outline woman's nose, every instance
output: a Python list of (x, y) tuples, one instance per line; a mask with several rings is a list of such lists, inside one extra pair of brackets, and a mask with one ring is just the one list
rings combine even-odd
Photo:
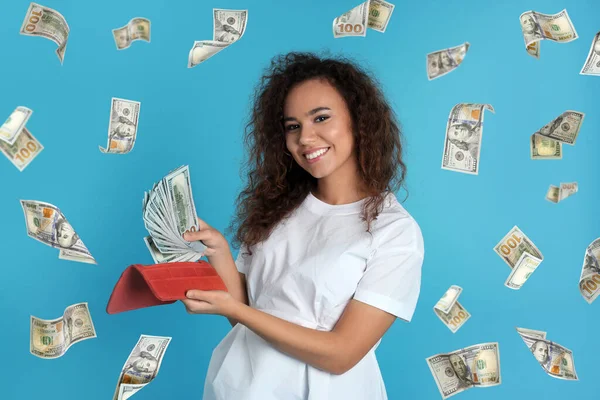
[(309, 127), (303, 127), (301, 128), (300, 137), (300, 142), (304, 144), (304, 143), (308, 143), (313, 142), (317, 135), (317, 131), (315, 127), (307, 126)]

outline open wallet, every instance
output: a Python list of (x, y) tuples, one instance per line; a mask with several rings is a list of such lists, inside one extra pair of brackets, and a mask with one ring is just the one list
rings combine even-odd
[(186, 292), (193, 289), (202, 290), (218, 290), (227, 291), (225, 284), (212, 266), (207, 262), (201, 260), (197, 262), (175, 262), (158, 264), (146, 266), (139, 264), (131, 265), (124, 270), (114, 288), (108, 302), (106, 310), (108, 314), (113, 314), (148, 307), (173, 303), (178, 300), (186, 299)]

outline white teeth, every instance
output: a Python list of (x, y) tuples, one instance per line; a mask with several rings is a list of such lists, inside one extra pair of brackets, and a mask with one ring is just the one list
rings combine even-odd
[(325, 153), (330, 148), (326, 148), (326, 149), (319, 150), (313, 153), (307, 154), (306, 153), (305, 157), (310, 160), (315, 158)]

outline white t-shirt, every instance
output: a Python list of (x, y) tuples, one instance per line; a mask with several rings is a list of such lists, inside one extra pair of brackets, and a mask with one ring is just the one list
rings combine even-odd
[[(360, 219), (361, 208), (366, 199), (349, 204), (333, 205), (323, 202), (310, 193), (302, 203), (287, 219), (281, 221), (266, 240), (254, 246), (251, 257), (243, 244), (236, 260), (237, 269), (246, 275), (249, 306), (302, 326), (318, 330), (331, 331), (352, 298), (386, 311), (406, 321), (411, 320), (419, 296), (424, 247), (421, 231), (417, 223), (397, 200), (393, 193), (388, 192), (383, 210), (371, 224), (372, 237), (366, 230), (366, 223)], [(351, 370), (339, 375), (328, 373), (281, 352), (245, 326), (238, 322), (213, 351), (205, 383), (203, 400), (386, 400), (387, 395), (375, 353), (380, 341)]]

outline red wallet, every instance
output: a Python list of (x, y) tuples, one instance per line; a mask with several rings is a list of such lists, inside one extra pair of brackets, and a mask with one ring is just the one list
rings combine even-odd
[(207, 290), (218, 290), (227, 291), (224, 283), (213, 267), (207, 262), (201, 260), (197, 262), (177, 262), (158, 264), (147, 266), (138, 264), (132, 265), (125, 269), (115, 286), (108, 302), (106, 310), (109, 315), (136, 309), (158, 305), (171, 304), (178, 300), (186, 299), (185, 293), (190, 289)]

